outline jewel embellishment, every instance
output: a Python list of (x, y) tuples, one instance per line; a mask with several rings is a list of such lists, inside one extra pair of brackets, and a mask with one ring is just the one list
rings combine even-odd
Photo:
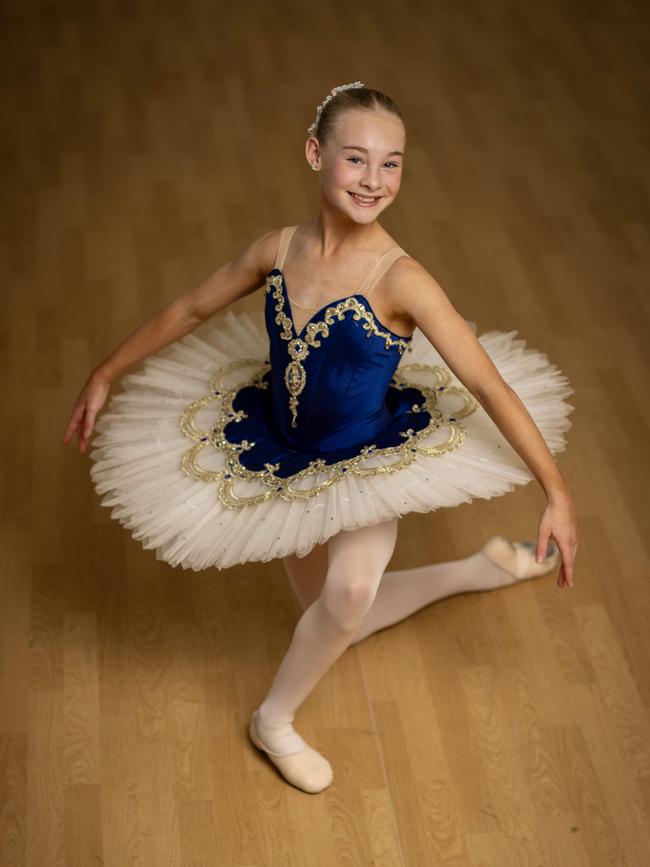
[(351, 296), (325, 308), (322, 321), (310, 322), (305, 326), (304, 337), (294, 337), (292, 320), (284, 311), (284, 298), (281, 274), (266, 277), (266, 292), (271, 294), (276, 303), (274, 308), (276, 312), (275, 322), (281, 327), (280, 337), (288, 342), (288, 353), (292, 359), (285, 370), (284, 381), (290, 396), (289, 407), (292, 414), (291, 427), (297, 428), (298, 397), (306, 385), (306, 372), (302, 363), (309, 353), (309, 347), (320, 347), (319, 335), (325, 337), (329, 336), (329, 327), (333, 322), (335, 317), (342, 321), (347, 310), (352, 310), (354, 319), (362, 322), (362, 326), (367, 332), (366, 336), (370, 338), (373, 334), (384, 338), (386, 350), (394, 345), (400, 353), (413, 350), (410, 338), (396, 338), (379, 327), (373, 314), (358, 298)]

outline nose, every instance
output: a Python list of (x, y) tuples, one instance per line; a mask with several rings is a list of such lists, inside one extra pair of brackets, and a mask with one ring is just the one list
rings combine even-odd
[(371, 191), (376, 191), (380, 185), (378, 178), (378, 170), (371, 167), (368, 167), (362, 178), (361, 183), (363, 187)]

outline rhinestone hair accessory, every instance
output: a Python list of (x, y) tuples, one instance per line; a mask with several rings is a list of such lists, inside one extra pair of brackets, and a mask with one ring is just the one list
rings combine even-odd
[(364, 83), (360, 81), (337, 86), (333, 88), (316, 110), (316, 118), (312, 124), (308, 127), (307, 132), (309, 136), (314, 135), (323, 109), (327, 103), (333, 99), (338, 93), (348, 89), (354, 88), (365, 87)]

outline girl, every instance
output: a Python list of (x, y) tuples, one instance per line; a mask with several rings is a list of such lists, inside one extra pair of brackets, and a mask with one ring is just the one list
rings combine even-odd
[[(557, 586), (571, 585), (578, 538), (575, 507), (552, 453), (564, 449), (572, 387), (546, 357), (504, 331), (481, 335), (456, 311), (435, 279), (380, 226), (378, 219), (399, 193), (405, 155), (405, 126), (395, 103), (384, 94), (356, 82), (334, 88), (318, 109), (306, 142), (306, 160), (321, 179), (321, 209), (313, 221), (267, 232), (197, 287), (184, 294), (135, 331), (91, 373), (78, 398), (63, 439), (66, 445), (77, 431), (80, 451), (85, 452), (111, 383), (131, 365), (147, 358), (144, 369), (121, 380), (124, 387), (98, 421), (91, 475), (103, 503), (159, 560), (197, 570), (281, 557), (303, 613), (267, 695), (250, 718), (249, 734), (289, 782), (307, 792), (321, 792), (334, 779), (330, 763), (293, 729), (294, 714), (336, 659), (352, 644), (451, 593), (490, 589), (548, 572), (560, 563)], [(548, 497), (534, 542), (513, 543), (498, 535), (466, 559), (385, 573), (394, 550), (399, 516), (505, 493), (535, 477)], [(211, 323), (207, 319), (264, 284), (264, 315), (227, 312)]]

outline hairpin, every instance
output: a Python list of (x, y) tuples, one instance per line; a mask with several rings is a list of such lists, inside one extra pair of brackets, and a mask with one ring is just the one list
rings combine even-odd
[(338, 93), (347, 89), (354, 88), (365, 87), (364, 83), (360, 81), (337, 86), (333, 88), (316, 110), (316, 120), (307, 128), (308, 135), (314, 135), (323, 109), (327, 103), (333, 99)]

